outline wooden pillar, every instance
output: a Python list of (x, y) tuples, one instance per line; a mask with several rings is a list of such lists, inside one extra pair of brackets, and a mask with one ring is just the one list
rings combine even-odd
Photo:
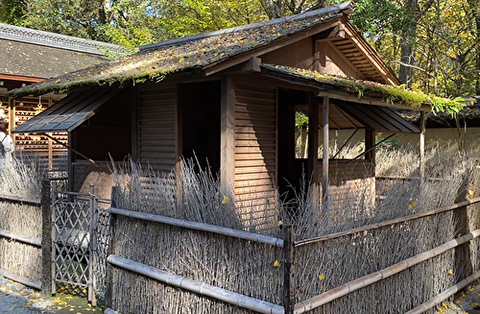
[(325, 202), (328, 201), (329, 191), (329, 106), (329, 97), (324, 95), (323, 100), (323, 120), (322, 124), (323, 134), (323, 145), (322, 168), (322, 195)]
[(42, 252), (42, 298), (50, 298), (52, 294), (52, 280), (53, 282), (52, 273), (52, 220), (50, 198), (50, 181), (45, 179), (42, 183)]
[(423, 183), (425, 179), (425, 141), (426, 125), (426, 121), (425, 112), (421, 111), (420, 124), (420, 129), (419, 148), (420, 158), (419, 162), (420, 178), (420, 182)]
[(131, 104), (131, 111), (132, 115), (131, 120), (131, 135), (132, 139), (131, 143), (132, 147), (131, 146), (132, 157), (135, 161), (139, 160), (139, 121), (139, 92), (137, 87), (133, 87), (131, 90), (132, 95)]
[(9, 121), (8, 126), (8, 133), (10, 134), (14, 144), (15, 144), (15, 134), (12, 134), (11, 132), (16, 126), (15, 115), (16, 117), (14, 102), (9, 96), (8, 101), (9, 114), (8, 117)]
[(183, 182), (183, 171), (182, 167), (183, 147), (183, 103), (182, 94), (183, 90), (181, 85), (177, 84), (176, 87), (177, 96), (176, 99), (175, 122), (176, 152), (176, 163), (175, 167), (176, 177), (176, 184), (178, 196), (182, 204), (184, 203)]
[(234, 84), (230, 77), (227, 77), (222, 80), (221, 93), (221, 136), (220, 140), (221, 144), (220, 161), (220, 171), (221, 185), (224, 193), (233, 192), (234, 185), (235, 167), (235, 95)]
[(294, 231), (291, 225), (286, 225), (284, 228), (284, 235), (283, 258), (283, 268), (284, 272), (283, 276), (284, 280), (282, 302), (285, 310), (285, 314), (294, 314), (295, 296), (296, 286), (295, 282), (294, 259)]
[(316, 184), (319, 182), (318, 155), (318, 129), (319, 121), (318, 117), (319, 113), (319, 99), (312, 94), (310, 94), (309, 105), (309, 118), (308, 151), (308, 175), (311, 179), (311, 184)]
[(375, 143), (375, 133), (374, 129), (367, 127), (366, 126), (365, 133), (365, 151), (371, 150), (369, 152), (365, 154), (365, 159), (366, 159), (372, 162), (372, 166), (374, 166), (375, 162), (375, 147), (374, 149)]
[[(113, 308), (113, 297), (114, 293), (113, 289), (114, 275), (114, 267), (111, 263), (107, 263), (107, 267), (105, 283), (106, 287), (105, 292), (105, 306), (108, 308)], [(115, 214), (111, 213), (110, 214), (109, 228), (108, 237), (108, 249), (107, 258), (111, 255), (115, 255), (117, 242), (115, 236), (115, 229), (116, 219)], [(112, 186), (111, 193), (111, 207), (118, 208), (117, 202), (120, 194), (119, 186)]]

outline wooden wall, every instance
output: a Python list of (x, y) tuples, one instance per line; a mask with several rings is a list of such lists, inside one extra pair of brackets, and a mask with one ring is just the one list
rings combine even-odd
[[(337, 207), (354, 206), (361, 200), (365, 200), (368, 204), (373, 205), (375, 201), (375, 179), (374, 164), (369, 160), (355, 160), (354, 161), (346, 160), (330, 160), (329, 169), (330, 191), (330, 199), (333, 204), (333, 208)], [(319, 174), (322, 170), (322, 166), (319, 162)]]
[(262, 63), (267, 63), (272, 64), (283, 65), (307, 69), (314, 70), (314, 63), (312, 42), (312, 38), (308, 38), (295, 43), (279, 49), (265, 55), (261, 56)]
[(327, 74), (341, 76), (351, 77), (359, 79), (363, 79), (363, 76), (346, 61), (346, 57), (342, 53), (337, 50), (327, 41), (321, 41), (317, 43), (318, 55), (318, 61), (319, 61), (316, 65), (315, 70), (316, 70), (323, 74)]
[(321, 73), (363, 79), (362, 75), (347, 61), (346, 57), (327, 40), (321, 40), (316, 42), (314, 47), (314, 41), (310, 38), (308, 38), (261, 56), (262, 63), (265, 63), (289, 66), (318, 71)]
[(235, 194), (235, 198), (241, 213), (248, 214), (247, 219), (257, 226), (261, 223), (257, 219), (266, 220), (274, 208), (276, 200), (277, 172), (277, 92), (275, 87), (260, 87), (261, 85), (243, 82), (235, 82)]
[(143, 164), (150, 164), (153, 169), (166, 172), (172, 171), (176, 163), (176, 157), (177, 143), (176, 136), (177, 118), (176, 113), (177, 93), (177, 89), (175, 84), (163, 82), (162, 84), (143, 84), (138, 87), (138, 123), (136, 130), (138, 135), (136, 144), (137, 156), (138, 160)]

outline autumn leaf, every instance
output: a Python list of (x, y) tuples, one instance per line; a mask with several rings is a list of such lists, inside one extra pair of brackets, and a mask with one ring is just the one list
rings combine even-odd
[(323, 272), (318, 278), (320, 279), (318, 280), (322, 280), (321, 281), (325, 279), (325, 276)]
[(227, 204), (231, 202), (231, 199), (229, 197), (225, 196), (224, 197), (221, 203), (223, 204)]
[(453, 275), (453, 271), (451, 268), (448, 272), (449, 275)]
[(279, 267), (280, 264), (278, 260), (275, 260), (275, 262), (273, 264), (274, 267)]

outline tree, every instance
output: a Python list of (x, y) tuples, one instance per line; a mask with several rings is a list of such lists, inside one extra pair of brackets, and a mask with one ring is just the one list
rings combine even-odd
[(25, 16), (27, 8), (26, 0), (0, 0), (0, 22), (8, 24), (16, 25), (20, 26), (23, 25), (24, 16)]

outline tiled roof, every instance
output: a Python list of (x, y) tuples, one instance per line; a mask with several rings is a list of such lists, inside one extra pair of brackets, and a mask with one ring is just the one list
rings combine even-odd
[(238, 55), (266, 46), (289, 36), (328, 22), (338, 20), (346, 13), (350, 13), (354, 5), (348, 2), (298, 15), (221, 31), (194, 36), (143, 47), (139, 53), (110, 62), (98, 65), (15, 90), (9, 95), (20, 96), (35, 93), (43, 93), (55, 90), (66, 91), (76, 86), (113, 84), (117, 82), (142, 81), (149, 79), (160, 80), (169, 74), (185, 71), (200, 70), (205, 70)]
[(2, 58), (0, 65), (0, 74), (4, 74), (40, 78), (48, 78), (61, 75), (96, 64), (108, 61), (108, 58), (100, 55), (67, 50), (28, 43), (11, 41), (11, 40), (0, 39), (0, 54)]
[(0, 39), (25, 43), (61, 49), (103, 56), (107, 50), (112, 54), (121, 55), (125, 55), (127, 52), (126, 48), (121, 46), (108, 43), (59, 34), (43, 31), (0, 23)]

